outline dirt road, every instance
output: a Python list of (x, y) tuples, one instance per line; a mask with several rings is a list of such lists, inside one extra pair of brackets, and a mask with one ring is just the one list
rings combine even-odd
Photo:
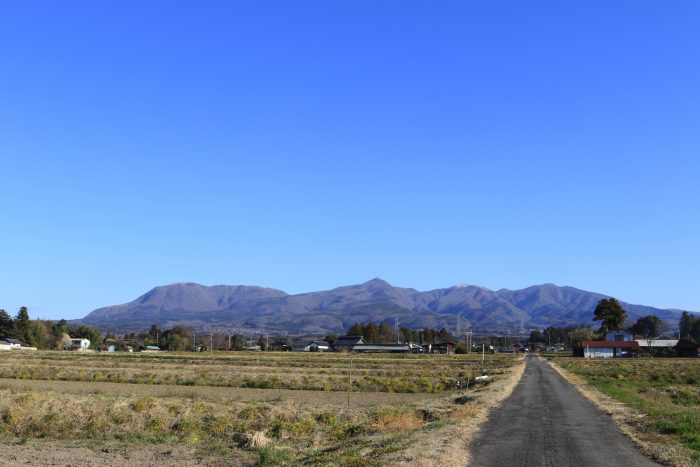
[(601, 412), (582, 396), (546, 362), (533, 356), (527, 356), (525, 374), (511, 396), (490, 416), (472, 447), (472, 465), (481, 467), (498, 466), (590, 466), (640, 467), (657, 465), (639, 452), (630, 439), (623, 435), (609, 416)]

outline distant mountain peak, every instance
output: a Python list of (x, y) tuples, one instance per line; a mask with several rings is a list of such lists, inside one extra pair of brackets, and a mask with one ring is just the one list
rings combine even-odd
[(467, 283), (462, 283), (464, 284), (458, 284), (451, 287), (455, 289), (470, 288), (476, 288), (485, 291), (491, 292), (492, 290), (486, 287), (476, 285)]
[[(393, 321), (399, 315), (402, 325), (414, 328), (445, 328), (455, 333), (458, 321), (463, 329), (477, 329), (483, 332), (496, 332), (522, 325), (528, 328), (543, 328), (550, 326), (591, 325), (595, 305), (606, 295), (548, 283), (517, 290), (502, 289), (494, 291), (482, 286), (467, 284), (420, 292), (411, 288), (394, 287), (383, 279), (377, 277), (361, 284), (338, 287), (330, 290), (290, 295), (280, 290), (256, 286), (228, 285), (206, 286), (190, 282), (181, 282), (157, 287), (128, 303), (95, 310), (80, 321), (97, 326), (104, 331), (142, 330), (155, 323), (160, 326), (186, 324), (205, 332), (235, 329), (247, 329), (314, 334), (344, 331), (356, 322)], [(672, 325), (680, 316), (681, 310), (664, 310), (621, 302), (631, 320), (653, 313)]]

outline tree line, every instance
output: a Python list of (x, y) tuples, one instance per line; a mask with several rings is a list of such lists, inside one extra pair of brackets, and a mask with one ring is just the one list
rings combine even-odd
[[(568, 347), (575, 347), (585, 340), (602, 340), (607, 332), (611, 331), (626, 330), (647, 339), (654, 339), (659, 337), (666, 331), (664, 323), (660, 318), (654, 315), (641, 316), (631, 327), (623, 328), (627, 318), (627, 312), (615, 298), (601, 299), (594, 310), (593, 321), (600, 321), (600, 326), (596, 332), (590, 326), (566, 327), (561, 328), (549, 327), (543, 331), (533, 330), (530, 334), (530, 342), (539, 342), (547, 345), (561, 343)], [(684, 311), (681, 316), (677, 329), (679, 338), (691, 340), (695, 343), (700, 343), (700, 318)]]
[[(426, 327), (418, 330), (404, 327), (397, 329), (385, 321), (377, 324), (372, 322), (366, 324), (361, 322), (353, 324), (347, 331), (346, 335), (355, 336), (362, 336), (366, 343), (415, 342), (421, 344), (436, 343), (455, 339), (445, 328), (437, 330)], [(326, 336), (326, 340), (332, 342), (335, 336)]]
[(99, 345), (103, 340), (97, 328), (85, 325), (68, 325), (64, 319), (57, 322), (46, 320), (31, 320), (27, 307), (22, 306), (14, 317), (10, 316), (4, 309), (0, 309), (0, 338), (14, 338), (39, 349), (65, 349), (71, 346), (70, 338), (89, 338), (92, 347)]

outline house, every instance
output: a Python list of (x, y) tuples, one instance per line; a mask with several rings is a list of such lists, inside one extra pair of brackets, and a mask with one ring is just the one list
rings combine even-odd
[(360, 353), (411, 353), (411, 346), (408, 344), (366, 344), (357, 344), (352, 347), (352, 351)]
[(22, 344), (19, 340), (11, 338), (4, 338), (0, 339), (0, 350), (17, 350), (21, 349)]
[(71, 338), (71, 350), (75, 350), (82, 351), (88, 350), (90, 346), (90, 340), (85, 338)]
[(455, 352), (456, 343), (449, 341), (429, 344), (425, 344), (421, 347), (423, 347), (424, 353), (441, 354), (454, 354)]
[(98, 352), (115, 352), (117, 347), (113, 344), (104, 344), (98, 346), (97, 349)]
[(583, 357), (588, 358), (609, 358), (632, 357), (640, 350), (639, 343), (633, 340), (629, 341), (625, 341), (621, 340), (617, 341), (588, 341), (586, 340), (581, 342), (581, 349)]
[(354, 346), (360, 344), (364, 344), (365, 342), (363, 336), (341, 336), (336, 339), (333, 344), (333, 350), (339, 352), (347, 352), (351, 351)]
[(315, 341), (311, 343), (306, 347), (306, 351), (317, 352), (326, 352), (330, 350), (330, 346), (328, 342), (322, 341)]

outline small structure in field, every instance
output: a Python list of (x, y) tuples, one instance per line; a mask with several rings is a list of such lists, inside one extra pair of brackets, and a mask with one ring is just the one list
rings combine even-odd
[(89, 349), (90, 345), (91, 344), (89, 339), (83, 338), (71, 338), (71, 350), (84, 351)]
[(141, 346), (140, 351), (143, 352), (159, 352), (161, 351), (160, 347), (152, 345), (148, 345), (144, 346)]
[(98, 346), (97, 349), (98, 352), (115, 352), (117, 347), (113, 344), (104, 344)]
[(341, 336), (336, 339), (333, 344), (333, 350), (339, 352), (348, 352), (352, 350), (354, 346), (365, 343), (363, 336)]

